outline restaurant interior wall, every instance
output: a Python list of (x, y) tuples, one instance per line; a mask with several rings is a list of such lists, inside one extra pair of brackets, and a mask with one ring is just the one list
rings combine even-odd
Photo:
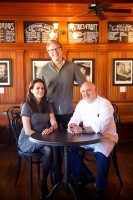
[[(51, 4), (47, 3), (30, 3), (30, 8), (27, 3), (1, 3), (0, 8), (0, 20), (15, 20), (15, 25), (16, 43), (0, 43), (0, 59), (10, 58), (12, 61), (12, 86), (8, 87), (4, 87), (4, 93), (0, 93), (0, 127), (7, 126), (7, 117), (2, 113), (13, 105), (18, 105), (25, 99), (29, 83), (31, 80), (31, 59), (50, 59), (45, 49), (46, 43), (24, 43), (24, 21), (49, 21), (51, 22), (58, 21), (60, 30), (67, 30), (67, 22), (99, 22), (99, 43), (74, 43), (72, 44), (67, 42), (67, 33), (63, 35), (59, 33), (59, 39), (63, 46), (63, 57), (70, 61), (74, 58), (81, 59), (94, 59), (94, 82), (98, 90), (99, 94), (109, 99), (113, 103), (117, 103), (122, 123), (133, 123), (133, 85), (129, 85), (125, 86), (126, 92), (120, 92), (121, 86), (119, 85), (113, 85), (113, 60), (114, 58), (118, 59), (125, 58), (133, 59), (133, 43), (108, 43), (107, 38), (107, 25), (108, 21), (113, 22), (133, 22), (133, 11), (131, 14), (109, 13), (105, 13), (106, 18), (102, 20), (97, 16), (92, 13), (89, 13), (80, 17), (71, 18), (72, 16), (85, 11), (88, 5), (86, 4), (75, 4), (57, 3)], [(81, 95), (77, 84), (74, 88), (74, 97), (73, 102), (75, 106), (81, 98)], [(133, 4), (124, 3), (123, 8), (133, 8)], [(117, 8), (122, 5), (117, 4)]]

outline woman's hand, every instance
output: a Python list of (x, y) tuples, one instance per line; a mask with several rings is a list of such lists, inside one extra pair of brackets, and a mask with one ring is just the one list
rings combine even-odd
[(54, 129), (51, 125), (51, 127), (43, 130), (42, 132), (43, 136), (45, 134), (46, 135), (54, 131)]

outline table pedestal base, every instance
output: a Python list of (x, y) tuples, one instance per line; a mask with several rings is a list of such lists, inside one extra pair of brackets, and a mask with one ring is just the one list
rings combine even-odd
[(68, 156), (69, 146), (64, 146), (64, 174), (63, 181), (62, 181), (58, 183), (53, 187), (51, 191), (45, 198), (46, 199), (50, 197), (61, 184), (63, 186), (63, 190), (66, 192), (70, 191), (72, 193), (74, 200), (77, 200), (76, 195), (73, 188), (72, 187), (69, 182), (69, 177), (68, 162)]
[(61, 185), (63, 186), (63, 190), (66, 192), (70, 191), (72, 193), (73, 197), (74, 200), (77, 200), (76, 194), (75, 194), (74, 190), (70, 184), (71, 183), (65, 183), (62, 181), (58, 183), (57, 183), (52, 189), (50, 193), (45, 197), (45, 199), (49, 199), (54, 193)]

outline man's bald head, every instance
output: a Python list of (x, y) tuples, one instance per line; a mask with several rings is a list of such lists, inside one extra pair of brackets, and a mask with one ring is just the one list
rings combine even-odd
[(84, 99), (89, 103), (91, 103), (96, 99), (97, 95), (96, 89), (95, 85), (91, 82), (87, 82), (83, 83), (80, 89), (80, 91), (82, 94), (83, 99)]

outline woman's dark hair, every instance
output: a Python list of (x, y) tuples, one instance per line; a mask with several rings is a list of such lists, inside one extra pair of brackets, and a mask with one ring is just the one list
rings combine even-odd
[[(26, 100), (25, 101), (31, 108), (33, 112), (44, 112), (42, 113), (48, 112), (50, 108), (49, 109), (49, 104), (46, 98), (46, 91), (45, 84), (43, 80), (38, 78), (34, 78), (36, 79), (33, 79), (30, 83), (28, 91)], [(31, 89), (33, 89), (36, 83), (43, 83), (44, 88), (45, 92), (45, 94), (42, 98), (39, 106), (36, 105), (36, 100), (33, 94), (32, 92), (31, 94)]]

